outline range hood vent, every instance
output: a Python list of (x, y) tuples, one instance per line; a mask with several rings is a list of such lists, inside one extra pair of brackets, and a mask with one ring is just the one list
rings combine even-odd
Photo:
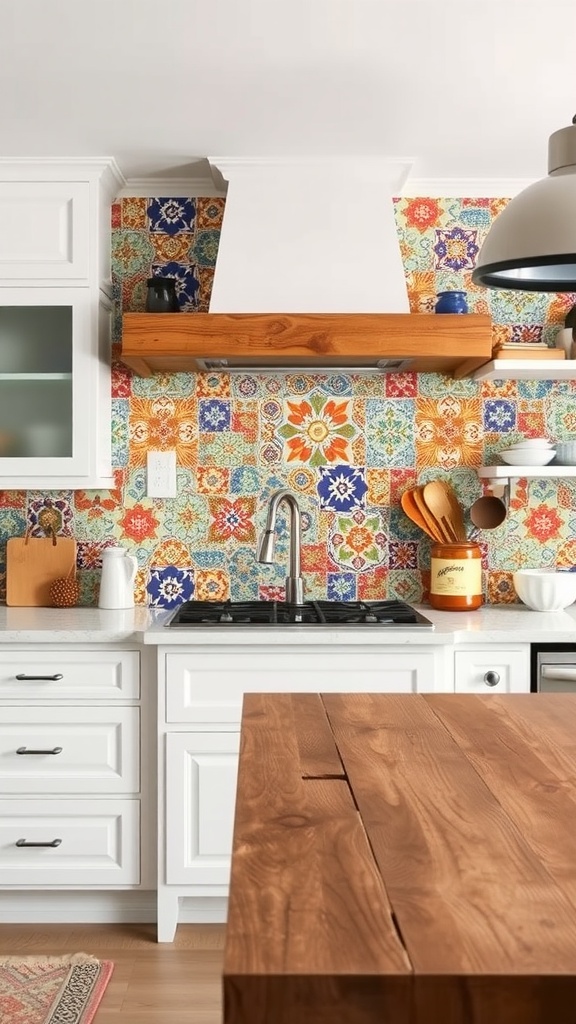
[[(295, 364), (278, 364), (262, 366), (251, 363), (244, 363), (240, 360), (232, 362), (227, 359), (207, 359), (196, 359), (197, 369), (204, 372), (222, 372), (246, 374), (248, 372), (255, 372), (267, 374), (310, 372), (310, 362), (299, 365)], [(396, 358), (388, 359), (377, 359), (371, 366), (364, 365), (354, 366), (346, 362), (346, 369), (348, 373), (361, 374), (372, 373), (396, 373), (410, 370), (412, 359)], [(323, 362), (322, 367), (325, 373), (331, 369), (341, 368), (343, 364), (341, 360), (331, 365)]]

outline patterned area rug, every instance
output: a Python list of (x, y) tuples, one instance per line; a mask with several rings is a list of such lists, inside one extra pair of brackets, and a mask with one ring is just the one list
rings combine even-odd
[(0, 957), (0, 1024), (91, 1024), (113, 970), (113, 962), (101, 961), (87, 954), (80, 953), (61, 957), (29, 956), (18, 956)]

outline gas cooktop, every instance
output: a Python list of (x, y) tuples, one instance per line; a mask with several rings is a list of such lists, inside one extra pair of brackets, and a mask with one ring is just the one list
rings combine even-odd
[(358, 626), (416, 628), (434, 629), (433, 623), (405, 602), (397, 600), (350, 602), (308, 601), (298, 606), (277, 601), (217, 602), (189, 601), (181, 604), (167, 622), (165, 626), (188, 628), (200, 626), (245, 625), (269, 625)]

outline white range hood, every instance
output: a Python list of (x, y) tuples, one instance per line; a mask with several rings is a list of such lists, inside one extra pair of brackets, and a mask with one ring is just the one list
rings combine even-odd
[(399, 194), (410, 168), (409, 163), (371, 158), (304, 160), (235, 159), (211, 157), (210, 162), (228, 183), (228, 189), (210, 306), (210, 313), (404, 313), (410, 310), (394, 215), (392, 196)]

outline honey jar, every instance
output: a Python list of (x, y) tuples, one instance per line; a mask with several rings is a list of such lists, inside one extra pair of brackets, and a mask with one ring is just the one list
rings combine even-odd
[(474, 610), (483, 604), (482, 588), (482, 572), (481, 549), (477, 543), (463, 543), (434, 543), (431, 553), (431, 573), (429, 602), (432, 607), (441, 610)]

